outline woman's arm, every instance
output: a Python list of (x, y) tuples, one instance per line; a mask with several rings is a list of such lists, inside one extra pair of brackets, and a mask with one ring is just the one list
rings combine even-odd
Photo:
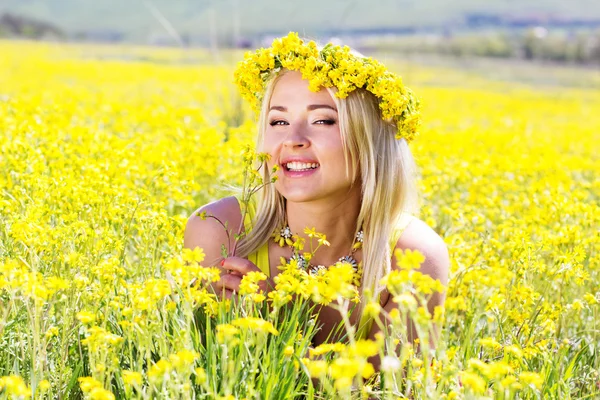
[[(230, 196), (208, 204), (198, 209), (189, 217), (185, 228), (184, 237), (184, 248), (193, 249), (197, 247), (201, 248), (205, 254), (204, 267), (215, 266), (219, 266), (224, 257), (221, 254), (221, 247), (225, 246), (229, 251), (233, 246), (235, 234), (241, 221), (241, 214), (239, 210), (239, 206), (236, 197)], [(203, 218), (198, 215), (204, 213), (208, 216)]]
[(234, 292), (239, 290), (241, 278), (238, 274), (227, 274), (223, 266), (224, 258), (221, 250), (223, 246), (229, 251), (233, 245), (236, 232), (241, 220), (241, 214), (239, 210), (239, 205), (235, 197), (227, 197), (201, 207), (188, 218), (184, 234), (184, 248), (194, 249), (198, 247), (202, 249), (205, 255), (205, 261), (201, 264), (205, 267), (215, 266), (222, 269), (220, 280), (210, 285), (215, 294), (221, 294), (226, 298), (231, 298)]
[[(188, 219), (184, 234), (184, 248), (193, 249), (197, 247), (201, 248), (205, 255), (204, 267), (215, 266), (222, 269), (221, 280), (210, 285), (216, 294), (222, 293), (225, 298), (230, 298), (238, 291), (243, 276), (250, 271), (260, 271), (256, 265), (246, 259), (232, 256), (224, 258), (221, 250), (224, 245), (228, 254), (234, 246), (235, 236), (239, 229), (242, 218), (238, 201), (235, 197), (227, 197), (204, 206), (193, 213)], [(263, 281), (259, 283), (260, 289), (266, 292), (271, 288), (271, 281)], [(200, 214), (206, 215), (202, 218)]]
[[(418, 271), (440, 281), (445, 286), (447, 286), (450, 261), (447, 247), (442, 238), (426, 224), (422, 220), (414, 219), (407, 227), (399, 239), (395, 248), (404, 250), (406, 249), (417, 250), (425, 256), (425, 260)], [(429, 312), (433, 315), (436, 306), (443, 306), (445, 299), (445, 293), (434, 293), (429, 300), (427, 306)], [(381, 293), (381, 299), (386, 301), (383, 306), (384, 310), (388, 313), (398, 306), (392, 299), (392, 297), (386, 289)], [(408, 340), (412, 342), (418, 337), (415, 327), (409, 319), (408, 323), (409, 329), (407, 333)], [(441, 326), (435, 326), (431, 336), (431, 343), (433, 347), (439, 336)], [(374, 323), (369, 336), (373, 340), (376, 333), (380, 331), (378, 325)], [(378, 370), (380, 362), (379, 357), (374, 357), (371, 361)], [(392, 269), (398, 268), (396, 262), (396, 257), (392, 256)]]

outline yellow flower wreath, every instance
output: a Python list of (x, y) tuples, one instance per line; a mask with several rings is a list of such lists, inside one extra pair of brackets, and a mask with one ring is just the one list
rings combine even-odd
[(411, 141), (417, 135), (420, 122), (420, 103), (411, 90), (403, 85), (402, 79), (397, 75), (387, 70), (381, 63), (369, 57), (362, 57), (352, 54), (349, 47), (329, 44), (319, 50), (314, 40), (306, 43), (295, 32), (291, 32), (285, 37), (275, 39), (270, 48), (263, 48), (245, 54), (244, 60), (239, 63), (234, 75), (235, 82), (238, 86), (243, 97), (250, 102), (254, 111), (259, 112), (267, 81), (282, 69), (300, 71), (304, 79), (308, 80), (310, 90), (317, 91), (324, 87), (337, 87), (337, 98), (345, 98), (352, 91), (358, 88), (364, 88), (378, 97), (383, 119), (394, 122), (397, 127), (396, 138)]

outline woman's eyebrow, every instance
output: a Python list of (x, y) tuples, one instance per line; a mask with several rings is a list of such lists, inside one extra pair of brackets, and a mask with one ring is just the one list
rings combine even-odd
[[(337, 112), (337, 110), (335, 107), (325, 104), (313, 104), (307, 106), (307, 110), (312, 111), (317, 109), (324, 108), (330, 109)], [(275, 110), (283, 112), (287, 112), (287, 108), (283, 106), (271, 106), (269, 110), (270, 111)]]
[(337, 112), (337, 110), (336, 108), (329, 105), (323, 104), (313, 104), (308, 106), (307, 105), (307, 110), (311, 111), (314, 110), (322, 108), (325, 108), (330, 109)]

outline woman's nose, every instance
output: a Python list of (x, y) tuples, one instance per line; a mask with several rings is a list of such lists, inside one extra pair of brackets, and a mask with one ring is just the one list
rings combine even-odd
[(307, 147), (310, 143), (307, 137), (306, 133), (305, 128), (300, 125), (302, 124), (295, 124), (290, 127), (287, 137), (285, 138), (284, 145), (290, 147)]

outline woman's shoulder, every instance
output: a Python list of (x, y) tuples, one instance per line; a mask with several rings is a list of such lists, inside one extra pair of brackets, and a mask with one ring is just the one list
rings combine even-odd
[[(417, 250), (425, 256), (425, 260), (420, 269), (421, 272), (441, 281), (445, 285), (448, 279), (448, 273), (450, 262), (447, 245), (441, 237), (428, 225), (423, 221), (416, 217), (412, 216), (396, 243), (395, 249), (405, 250), (406, 249)], [(396, 260), (394, 255), (392, 267), (396, 265)]]
[(237, 197), (233, 196), (228, 196), (204, 205), (200, 207), (191, 214), (188, 220), (196, 221), (199, 220), (205, 220), (205, 216), (209, 215), (214, 216), (220, 219), (230, 220), (233, 219), (241, 219), (240, 206)]
[(239, 203), (235, 196), (229, 196), (209, 203), (200, 207), (191, 214), (187, 221), (184, 234), (184, 247), (192, 249), (199, 247), (203, 249), (206, 255), (207, 260), (215, 260), (219, 257), (221, 245), (232, 242), (241, 222), (241, 215)]

